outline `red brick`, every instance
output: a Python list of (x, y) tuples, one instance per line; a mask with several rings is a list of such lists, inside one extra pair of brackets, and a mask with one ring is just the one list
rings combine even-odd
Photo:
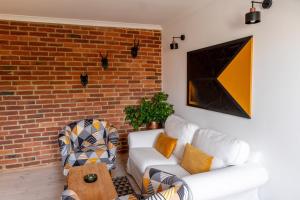
[(4, 146), (4, 149), (13, 149), (20, 148), (24, 145), (22, 144), (15, 144), (11, 145), (8, 145)]
[(5, 126), (4, 125), (3, 130), (16, 130), (22, 128), (19, 126)]
[(27, 158), (22, 158), (17, 161), (19, 162), (23, 162), (21, 163), (26, 162), (37, 160), (36, 159), (35, 157), (25, 157)]
[[(31, 152), (23, 153), (23, 157), (28, 157), (40, 155), (40, 152), (36, 151), (35, 150), (34, 148), (34, 152)], [(41, 148), (42, 148), (42, 147), (41, 146)]]
[(13, 164), (11, 165), (7, 165), (5, 166), (7, 169), (18, 168), (22, 167), (22, 164)]
[(6, 155), (14, 153), (13, 152), (13, 150), (0, 150), (0, 155)]
[[(128, 151), (127, 140), (127, 132), (132, 131), (132, 127), (124, 123), (123, 107), (137, 103), (144, 96), (150, 97), (155, 92), (160, 91), (161, 87), (161, 32), (159, 31), (119, 28), (94, 27), (84, 26), (20, 22), (12, 22), (1, 20), (0, 27), (1, 58), (0, 63), (0, 90), (8, 91), (10, 95), (0, 97), (0, 151), (6, 151), (5, 155), (0, 155), (0, 160), (5, 162), (0, 169), (16, 168), (51, 163), (60, 160), (60, 156), (57, 141), (58, 130), (72, 121), (91, 117), (104, 119), (109, 121), (117, 127), (120, 134), (119, 152), (124, 152)], [(130, 53), (133, 38), (140, 38), (141, 44), (141, 49), (138, 59), (132, 60)], [(99, 51), (105, 54), (106, 49), (109, 53), (109, 69), (103, 70), (99, 61)], [(89, 85), (83, 89), (79, 78), (81, 73), (87, 69), (89, 77)]]
[(36, 165), (40, 164), (40, 161), (36, 161), (32, 162), (24, 163), (24, 165), (25, 167), (30, 166)]
[(32, 148), (21, 148), (19, 149), (15, 149), (15, 152), (18, 153), (31, 152), (32, 150)]
[(15, 135), (11, 135), (5, 136), (5, 138), (6, 140), (17, 139), (23, 138), (23, 135), (19, 135), (13, 134)]

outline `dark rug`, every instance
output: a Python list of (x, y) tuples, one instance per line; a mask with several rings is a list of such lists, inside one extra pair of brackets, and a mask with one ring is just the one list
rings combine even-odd
[(130, 183), (129, 182), (128, 178), (125, 176), (121, 176), (123, 177), (116, 177), (112, 179), (117, 192), (119, 197), (122, 196), (124, 196), (130, 194), (135, 194), (135, 193)]

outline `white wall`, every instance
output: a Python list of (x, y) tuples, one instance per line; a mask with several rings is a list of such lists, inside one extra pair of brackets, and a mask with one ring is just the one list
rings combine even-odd
[[(264, 163), (270, 174), (270, 181), (260, 191), (261, 198), (267, 200), (293, 200), (300, 199), (300, 88), (300, 0), (275, 0), (272, 8), (268, 10), (262, 10), (262, 23), (254, 25), (244, 25), (244, 14), (250, 9), (250, 0), (212, 0), (201, 8), (197, 8), (192, 12), (176, 18), (163, 26), (163, 88), (170, 96), (170, 102), (174, 104), (176, 113), (204, 127), (210, 127), (235, 136), (249, 142), (253, 150), (262, 152), (264, 156)], [(189, 51), (247, 36), (254, 35), (253, 96), (253, 116), (251, 120), (186, 106), (186, 52)], [(180, 50), (168, 50), (172, 35), (179, 35), (185, 32), (187, 39), (183, 42), (179, 42)]]

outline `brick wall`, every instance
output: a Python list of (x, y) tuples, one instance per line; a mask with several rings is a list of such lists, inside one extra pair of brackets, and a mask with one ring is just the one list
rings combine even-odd
[[(0, 170), (52, 163), (60, 160), (59, 148), (57, 142), (58, 130), (70, 122), (75, 120), (92, 117), (107, 120), (118, 128), (121, 139), (119, 151), (127, 151), (127, 134), (132, 128), (124, 122), (123, 108), (127, 105), (136, 104), (143, 96), (149, 96), (161, 90), (161, 32), (156, 30), (146, 30), (119, 28), (93, 27), (83, 26), (17, 22), (10, 21), (0, 21), (0, 154)], [(134, 38), (140, 39), (141, 46), (139, 56), (135, 59), (131, 58), (130, 51)], [(109, 69), (103, 70), (99, 61), (99, 54), (100, 50), (104, 54), (108, 51), (110, 64)], [(86, 68), (90, 79), (88, 85), (85, 89), (80, 82), (80, 75)]]

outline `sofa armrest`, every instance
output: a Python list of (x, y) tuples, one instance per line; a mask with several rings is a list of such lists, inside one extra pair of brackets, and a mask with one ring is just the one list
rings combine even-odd
[(153, 147), (153, 145), (157, 137), (160, 133), (164, 131), (163, 129), (157, 129), (155, 130), (142, 131), (134, 132), (129, 133), (128, 137), (128, 141), (129, 149), (134, 148), (151, 147)]
[(243, 192), (257, 188), (267, 182), (268, 178), (268, 174), (266, 170), (260, 165), (256, 164), (250, 164), (249, 163), (239, 166), (235, 166), (227, 167), (222, 169), (214, 170), (204, 173), (197, 174), (184, 177), (183, 179), (189, 187), (191, 191), (193, 198), (198, 200), (215, 199), (228, 196), (234, 194)]

